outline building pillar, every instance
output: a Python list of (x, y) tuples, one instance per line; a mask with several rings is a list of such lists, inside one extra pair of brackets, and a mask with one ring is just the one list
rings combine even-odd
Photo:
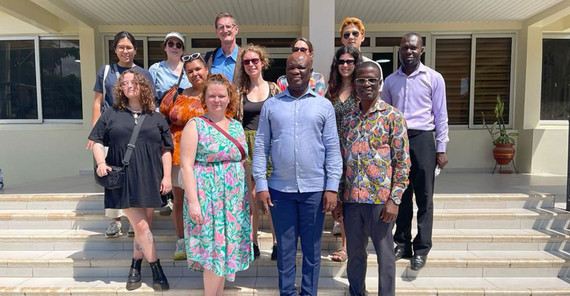
[[(320, 72), (325, 76), (325, 80), (328, 81), (328, 77), (332, 60), (335, 50), (334, 44), (335, 32), (335, 0), (308, 0), (308, 35), (303, 35), (310, 40), (314, 48), (313, 67), (314, 71)], [(302, 33), (305, 34), (305, 26)]]

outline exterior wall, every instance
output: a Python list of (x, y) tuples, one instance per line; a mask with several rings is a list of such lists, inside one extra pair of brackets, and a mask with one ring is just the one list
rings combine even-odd
[[(81, 46), (81, 61), (83, 116), (83, 123), (71, 124), (0, 124), (0, 138), (5, 139), (0, 146), (0, 168), (5, 172), (6, 185), (35, 181), (50, 178), (70, 176), (92, 171), (92, 159), (90, 151), (85, 150), (86, 139), (91, 127), (93, 93), (92, 89), (97, 69), (103, 63), (104, 51), (103, 35), (123, 30), (144, 34), (161, 34), (175, 30), (192, 35), (199, 34), (207, 34), (213, 36), (213, 28), (209, 26), (193, 28), (184, 27), (118, 26), (102, 26), (95, 28), (80, 26), (73, 27), (68, 24), (62, 27), (66, 33), (79, 35)], [(549, 127), (541, 126), (539, 122), (541, 62), (542, 33), (540, 29), (525, 27), (519, 23), (506, 24), (408, 24), (366, 25), (367, 32), (389, 32), (401, 34), (411, 31), (417, 31), (426, 34), (438, 32), (517, 32), (517, 50), (514, 105), (515, 127), (520, 133), (517, 143), (516, 161), (520, 171), (534, 173), (566, 174), (567, 160), (568, 126)], [(450, 140), (448, 151), (450, 161), (448, 167), (448, 171), (491, 171), (495, 163), (491, 155), (492, 145), (486, 129), (465, 129), (452, 127), (450, 131)], [(46, 35), (46, 32), (6, 14), (0, 13), (0, 35)], [(291, 36), (299, 36), (304, 32), (311, 33), (307, 23), (300, 26), (265, 27), (261, 28), (240, 26), (240, 34), (248, 33), (263, 34), (269, 33)], [(331, 31), (336, 32), (339, 24), (335, 24)]]

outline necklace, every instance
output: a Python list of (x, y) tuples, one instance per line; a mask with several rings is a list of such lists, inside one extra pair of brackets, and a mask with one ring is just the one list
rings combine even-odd
[(136, 126), (138, 123), (138, 119), (141, 115), (142, 114), (142, 110), (138, 111), (135, 111), (131, 109), (131, 108), (127, 106), (126, 108), (130, 111), (134, 119), (135, 123)]

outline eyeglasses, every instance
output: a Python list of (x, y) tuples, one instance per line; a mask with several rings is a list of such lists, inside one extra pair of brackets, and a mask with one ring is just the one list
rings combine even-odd
[(172, 48), (172, 47), (176, 46), (177, 49), (181, 49), (183, 46), (183, 44), (179, 42), (173, 43), (175, 42), (169, 41), (167, 43), (168, 47)]
[(121, 87), (128, 87), (129, 85), (131, 86), (135, 86), (139, 84), (135, 81), (124, 81), (121, 83)]
[(192, 53), (194, 54), (190, 54), (182, 56), (181, 59), (183, 62), (187, 62), (192, 61), (198, 59), (202, 60), (203, 62), (203, 58), (202, 58), (200, 53)]
[(355, 60), (353, 59), (346, 59), (348, 60), (339, 59), (338, 61), (338, 65), (345, 65), (343, 64), (351, 65), (355, 63)]
[(134, 47), (130, 46), (118, 46), (115, 48), (119, 51), (130, 51), (134, 49)]
[(305, 53), (309, 52), (309, 49), (307, 48), (292, 47), (292, 52), (297, 52), (301, 51), (301, 52)]
[(373, 85), (377, 83), (381, 79), (377, 78), (356, 78), (355, 81), (356, 84), (359, 85), (363, 85), (367, 83), (367, 82)]
[(224, 31), (225, 28), (228, 32), (229, 31), (236, 27), (238, 25), (234, 24), (231, 24), (233, 25), (220, 25), (217, 27), (215, 28), (219, 31)]
[(351, 35), (355, 37), (359, 37), (360, 33), (359, 31), (352, 31), (350, 32), (344, 32), (343, 34), (343, 38), (346, 39), (350, 38)]
[(246, 66), (250, 64), (256, 65), (259, 64), (260, 60), (259, 58), (255, 58), (251, 59), (244, 59), (242, 62), (244, 66)]

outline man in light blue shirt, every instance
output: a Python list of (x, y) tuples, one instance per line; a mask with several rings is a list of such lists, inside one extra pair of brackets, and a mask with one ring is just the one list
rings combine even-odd
[[(288, 87), (285, 91), (267, 100), (262, 107), (255, 143), (253, 158), (253, 175), (256, 182), (257, 196), (264, 212), (271, 211), (278, 248), (277, 265), (279, 273), (279, 287), (281, 295), (296, 295), (295, 280), (297, 240), (300, 236), (303, 256), (301, 295), (317, 295), (320, 264), (321, 240), (325, 212), (333, 210), (337, 203), (337, 192), (342, 170), (342, 162), (333, 105), (328, 100), (312, 91), (309, 87), (310, 74), (312, 70), (311, 57), (301, 52), (295, 52), (288, 57), (286, 67)], [(271, 157), (273, 171), (269, 179), (266, 178), (268, 156)]]
[(229, 81), (233, 83), (241, 66), (236, 63), (239, 58), (239, 47), (236, 42), (236, 36), (239, 30), (239, 27), (234, 17), (228, 13), (221, 13), (216, 16), (215, 23), (215, 31), (222, 45), (213, 51), (206, 53), (205, 60), (210, 70), (210, 74), (223, 74)]

